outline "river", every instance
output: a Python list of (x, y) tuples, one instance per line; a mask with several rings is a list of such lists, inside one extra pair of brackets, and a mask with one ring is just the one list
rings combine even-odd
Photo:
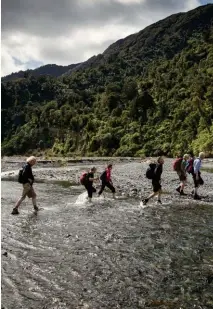
[(112, 308), (213, 308), (213, 205), (205, 204), (180, 206), (169, 203), (160, 207), (153, 203), (145, 208), (141, 208), (137, 199), (132, 198), (121, 200), (102, 199), (91, 205), (75, 203), (81, 189), (68, 188), (51, 184), (36, 184), (42, 210), (35, 216), (29, 199), (24, 203), (18, 217), (10, 215), (14, 200), (20, 191), (20, 184), (13, 182), (2, 181), (2, 305), (5, 309), (34, 308), (86, 308), (90, 309)]

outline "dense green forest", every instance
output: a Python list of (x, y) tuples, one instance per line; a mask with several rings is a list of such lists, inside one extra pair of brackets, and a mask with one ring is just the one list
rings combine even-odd
[(27, 71), (23, 78), (2, 80), (2, 155), (9, 155), (46, 152), (59, 155), (134, 156), (146, 156), (163, 154), (170, 156), (185, 152), (192, 152), (196, 154), (203, 149), (209, 156), (213, 155), (213, 5), (205, 5), (187, 13), (175, 14), (132, 35), (113, 44), (101, 55), (93, 57), (76, 68), (57, 77), (48, 75), (34, 76)]

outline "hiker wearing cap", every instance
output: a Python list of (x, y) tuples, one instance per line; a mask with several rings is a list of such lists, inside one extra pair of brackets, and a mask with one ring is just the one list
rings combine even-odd
[(109, 164), (106, 169), (101, 175), (100, 177), (101, 183), (101, 188), (99, 192), (98, 193), (99, 197), (101, 195), (105, 188), (106, 187), (108, 187), (111, 191), (113, 195), (113, 198), (115, 198), (115, 189), (112, 182), (111, 177), (112, 164)]
[(23, 189), (22, 194), (20, 198), (17, 202), (15, 206), (12, 211), (13, 216), (14, 215), (18, 215), (19, 213), (18, 209), (19, 207), (26, 197), (27, 196), (30, 198), (32, 198), (32, 203), (35, 211), (38, 211), (38, 208), (36, 204), (36, 194), (33, 187), (34, 179), (34, 177), (32, 173), (32, 166), (34, 166), (36, 162), (36, 158), (34, 156), (30, 156), (32, 157), (27, 158), (26, 163), (23, 167), (23, 168), (19, 173), (19, 177), (18, 181), (23, 184)]
[(99, 178), (94, 178), (94, 174), (96, 173), (96, 168), (94, 167), (92, 167), (88, 173), (83, 173), (80, 179), (81, 184), (85, 187), (88, 193), (88, 201), (91, 202), (92, 200), (92, 194), (96, 192), (96, 188), (94, 187), (93, 186), (93, 181), (99, 180), (97, 179)]
[(145, 205), (146, 205), (150, 199), (157, 195), (158, 197), (158, 204), (162, 204), (161, 199), (162, 188), (161, 185), (161, 175), (163, 171), (164, 158), (161, 156), (157, 158), (157, 164), (152, 163), (147, 170), (146, 175), (146, 176), (148, 179), (152, 179), (153, 193), (150, 194), (146, 199), (142, 200), (144, 206)]
[(186, 183), (187, 178), (186, 169), (188, 163), (189, 157), (189, 155), (188, 154), (184, 154), (183, 158), (177, 159), (178, 160), (174, 161), (178, 163), (176, 167), (176, 171), (179, 177), (180, 183), (180, 184), (176, 189), (177, 192), (181, 194), (179, 195), (187, 195), (184, 192), (184, 187)]
[(199, 186), (204, 184), (204, 182), (201, 176), (201, 172), (200, 172), (202, 161), (205, 157), (205, 156), (204, 152), (200, 152), (199, 155), (199, 157), (194, 160), (193, 165), (193, 173), (194, 187), (195, 187), (192, 193), (195, 200), (200, 200), (201, 198), (198, 194), (198, 188)]

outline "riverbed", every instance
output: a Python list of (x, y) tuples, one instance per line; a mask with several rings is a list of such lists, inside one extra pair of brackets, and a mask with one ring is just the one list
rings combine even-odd
[[(192, 181), (189, 177), (186, 189), (187, 196), (180, 197), (174, 190), (178, 183), (177, 175), (171, 169), (171, 160), (167, 159), (162, 177), (162, 184), (164, 191), (162, 198), (163, 205), (157, 205), (154, 199), (145, 207), (140, 206), (140, 200), (151, 191), (150, 181), (143, 177), (148, 163), (134, 161), (116, 162), (112, 175), (117, 191), (117, 199), (113, 200), (109, 191), (99, 199), (95, 196), (93, 204), (87, 203), (84, 199), (84, 188), (79, 185), (79, 174), (89, 166), (98, 165), (98, 173), (103, 170), (105, 162), (72, 163), (65, 166), (56, 167), (40, 164), (33, 171), (39, 181), (34, 184), (38, 197), (38, 206), (42, 209), (35, 215), (32, 208), (31, 200), (27, 199), (20, 208), (20, 215), (14, 217), (10, 213), (21, 191), (21, 186), (15, 179), (20, 163), (4, 163), (1, 188), (2, 238), (2, 308), (9, 309), (62, 309), (69, 308), (106, 309), (147, 308), (196, 309), (213, 308), (213, 174), (206, 170), (202, 172), (205, 183), (200, 189), (201, 201), (194, 201), (191, 195)], [(206, 167), (211, 168), (211, 164), (206, 163)]]

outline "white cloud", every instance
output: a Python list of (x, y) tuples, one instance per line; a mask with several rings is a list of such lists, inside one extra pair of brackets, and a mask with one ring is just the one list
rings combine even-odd
[[(66, 65), (83, 61), (96, 54), (101, 53), (107, 48), (110, 43), (142, 29), (148, 25), (173, 13), (193, 9), (199, 5), (199, 0), (164, 0), (160, 1), (154, 0), (74, 0), (63, 0), (59, 1), (55, 0), (24, 0), (15, 2), (12, 0), (2, 0), (2, 76), (9, 74), (13, 72), (30, 68), (34, 68), (36, 62), (40, 61), (45, 64), (52, 63)], [(20, 63), (15, 61), (14, 58), (18, 59)]]
[(24, 65), (18, 65), (13, 58), (10, 52), (7, 48), (3, 46), (1, 49), (1, 76), (4, 76), (10, 73), (15, 72), (22, 70), (26, 70), (28, 68)]

